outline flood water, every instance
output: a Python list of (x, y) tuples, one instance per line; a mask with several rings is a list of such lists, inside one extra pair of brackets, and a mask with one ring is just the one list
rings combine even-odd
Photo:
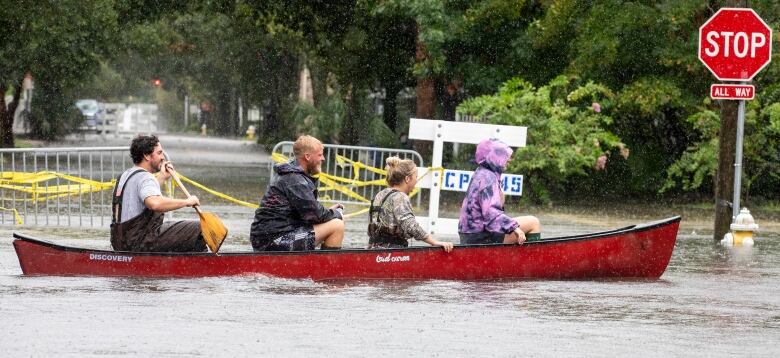
[[(708, 235), (695, 234), (684, 220), (670, 266), (660, 280), (520, 281), (428, 281), (396, 282), (390, 281), (318, 282), (254, 276), (190, 279), (146, 279), (75, 277), (23, 277), (11, 245), (11, 229), (0, 229), (0, 327), (2, 356), (238, 356), (259, 355), (282, 356), (443, 356), (731, 356), (776, 357), (780, 351), (780, 234), (764, 233), (752, 248), (725, 248), (712, 244)], [(29, 229), (21, 232), (69, 245), (99, 248), (109, 248), (105, 231)], [(236, 233), (226, 242), (223, 251), (248, 250), (245, 234)], [(348, 231), (348, 246), (359, 246), (363, 238), (358, 220), (353, 220)], [(567, 225), (554, 215), (540, 216), (556, 230), (567, 231)]]
[[(753, 248), (728, 248), (713, 244), (708, 218), (684, 218), (668, 271), (658, 280), (516, 281), (374, 281), (318, 282), (257, 276), (187, 279), (145, 279), (81, 277), (23, 277), (12, 246), (11, 232), (16, 231), (63, 244), (82, 247), (110, 248), (107, 229), (0, 227), (0, 341), (0, 357), (54, 356), (73, 357), (96, 356), (322, 356), (345, 357), (386, 356), (473, 356), (506, 357), (627, 356), (778, 357), (780, 353), (780, 231), (777, 224), (764, 224)], [(607, 229), (678, 214), (674, 211), (639, 215), (639, 209), (618, 214), (548, 210), (538, 212), (548, 237)], [(204, 205), (224, 219), (231, 232), (223, 251), (249, 251), (248, 228), (253, 210), (234, 206)], [(365, 246), (365, 215), (348, 220), (345, 247)], [(256, 191), (252, 179), (246, 179), (238, 195), (250, 200)], [(181, 212), (176, 218), (194, 217), (191, 213)], [(206, 168), (192, 177), (208, 176)]]

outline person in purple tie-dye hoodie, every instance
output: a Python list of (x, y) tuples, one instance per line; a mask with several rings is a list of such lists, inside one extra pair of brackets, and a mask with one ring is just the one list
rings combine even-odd
[(485, 244), (496, 243), (521, 244), (527, 240), (538, 240), (540, 237), (541, 225), (537, 217), (531, 216), (509, 217), (504, 210), (504, 196), (500, 184), (500, 178), (513, 152), (508, 145), (497, 139), (487, 139), (479, 143), (477, 147), (475, 157), (478, 167), (474, 173), (471, 180), (461, 207), (458, 230), (462, 244)]

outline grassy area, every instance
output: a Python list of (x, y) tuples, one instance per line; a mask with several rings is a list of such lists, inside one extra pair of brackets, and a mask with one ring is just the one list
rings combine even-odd
[(31, 148), (35, 147), (31, 141), (25, 140), (17, 139), (13, 142), (15, 142), (15, 148)]

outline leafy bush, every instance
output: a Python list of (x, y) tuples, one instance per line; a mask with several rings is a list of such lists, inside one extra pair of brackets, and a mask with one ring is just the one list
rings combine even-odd
[[(616, 135), (604, 129), (612, 122), (612, 118), (602, 113), (601, 105), (611, 103), (613, 95), (609, 89), (593, 82), (577, 85), (577, 78), (558, 76), (545, 86), (538, 88), (519, 78), (514, 78), (504, 83), (495, 95), (486, 95), (467, 100), (457, 108), (460, 113), (486, 117), (491, 123), (529, 127), (527, 147), (519, 148), (508, 166), (508, 172), (525, 174), (532, 194), (536, 200), (546, 201), (553, 186), (562, 185), (571, 177), (588, 175), (598, 169), (603, 169), (609, 156), (613, 151), (628, 157), (628, 149)], [(535, 179), (542, 183), (533, 183)]]

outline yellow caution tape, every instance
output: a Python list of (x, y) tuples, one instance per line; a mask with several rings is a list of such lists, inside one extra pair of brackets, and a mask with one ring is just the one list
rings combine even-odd
[(257, 209), (259, 205), (240, 200), (223, 193), (218, 192), (188, 178), (181, 174), (177, 172), (181, 180), (190, 184), (208, 193), (218, 197), (225, 200), (244, 206)]
[[(113, 188), (115, 180), (107, 182), (101, 182), (60, 173), (44, 171), (35, 173), (19, 172), (3, 172), (0, 178), (0, 188), (16, 191), (30, 195), (26, 198), (3, 198), (12, 201), (44, 201), (63, 196), (76, 195), (93, 192), (98, 192), (104, 190)], [(41, 184), (54, 179), (63, 179), (77, 184), (69, 184), (47, 185)]]
[(0, 210), (5, 211), (9, 211), (13, 212), (16, 224), (19, 225), (23, 225), (23, 221), (20, 214), (19, 213), (16, 209), (12, 208), (4, 208), (0, 207)]
[(369, 208), (365, 208), (360, 210), (359, 211), (342, 215), (346, 218), (349, 218), (363, 214), (369, 211)]

